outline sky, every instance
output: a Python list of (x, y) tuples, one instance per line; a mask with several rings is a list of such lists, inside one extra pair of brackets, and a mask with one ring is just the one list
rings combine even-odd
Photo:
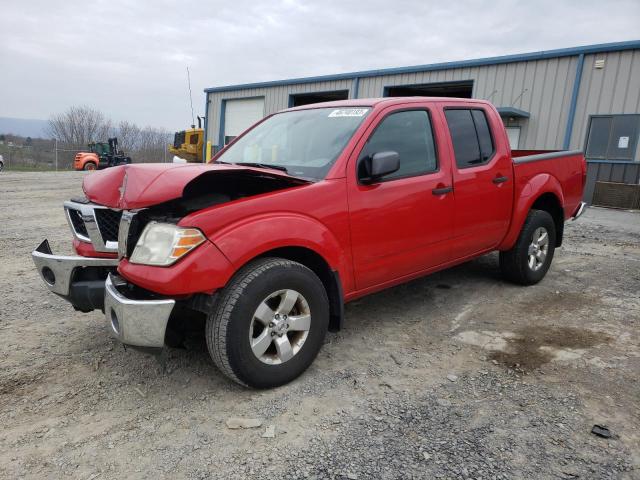
[(640, 4), (639, 0), (521, 1), (496, 1), (350, 0), (307, 1), (287, 0), (182, 2), (171, 0), (81, 0), (3, 0), (0, 9), (0, 117), (45, 119), (74, 105), (86, 105), (97, 108), (115, 121), (128, 120), (146, 126), (178, 130), (191, 125), (186, 66), (190, 68), (195, 115), (204, 115), (204, 88), (216, 86), (449, 61), (619, 41), (640, 39)]

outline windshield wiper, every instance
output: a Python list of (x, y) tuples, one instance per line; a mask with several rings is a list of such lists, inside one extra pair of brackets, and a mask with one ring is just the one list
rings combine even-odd
[(279, 170), (288, 173), (288, 171), (286, 167), (280, 165), (276, 165), (263, 163), (241, 162), (236, 162), (235, 165), (248, 166), (252, 166), (262, 168), (267, 168)]

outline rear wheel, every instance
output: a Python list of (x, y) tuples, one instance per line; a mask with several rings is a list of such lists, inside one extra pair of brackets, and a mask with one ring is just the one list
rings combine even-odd
[(542, 280), (550, 267), (554, 254), (556, 242), (556, 232), (554, 220), (548, 212), (540, 210), (531, 210), (528, 215), (515, 245), (510, 251), (500, 252), (500, 266), (504, 277), (513, 282), (524, 285), (532, 285)]
[(223, 291), (220, 298), (207, 320), (206, 337), (209, 351), (218, 368), (227, 376), (238, 383), (255, 388), (272, 388), (289, 382), (304, 372), (317, 356), (327, 331), (329, 319), (329, 304), (323, 284), (313, 272), (303, 265), (289, 260), (277, 258), (264, 258), (251, 263), (238, 272)]
[(88, 171), (92, 171), (97, 169), (97, 165), (93, 162), (88, 162), (84, 164), (83, 170)]

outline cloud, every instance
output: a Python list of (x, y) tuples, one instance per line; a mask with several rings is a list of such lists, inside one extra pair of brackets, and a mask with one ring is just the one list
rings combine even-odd
[(133, 2), (118, 0), (52, 2), (45, 0), (15, 1), (3, 2), (0, 18), (0, 116), (45, 118), (72, 105), (87, 104), (100, 109), (116, 120), (126, 119), (145, 125), (178, 129), (191, 123), (186, 81), (186, 65), (190, 66), (196, 113), (203, 114), (204, 87), (456, 60), (631, 39), (638, 31), (640, 4), (636, 0), (605, 2), (589, 0), (524, 2), (499, 0), (490, 3), (472, 0), (452, 2), (349, 0), (305, 1), (298, 0), (183, 3), (176, 0), (140, 0)]

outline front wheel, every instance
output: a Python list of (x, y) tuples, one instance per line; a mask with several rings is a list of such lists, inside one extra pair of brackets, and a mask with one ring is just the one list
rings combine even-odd
[(88, 171), (93, 171), (97, 169), (97, 165), (93, 162), (88, 162), (84, 164), (83, 170)]
[(516, 243), (511, 250), (500, 252), (500, 266), (504, 277), (513, 282), (524, 285), (536, 284), (544, 278), (551, 264), (554, 254), (556, 242), (556, 230), (554, 220), (548, 212), (540, 210), (531, 210), (526, 219)]
[(241, 384), (255, 388), (272, 388), (289, 382), (306, 370), (316, 357), (322, 345), (329, 324), (329, 304), (324, 286), (315, 273), (300, 263), (278, 258), (264, 258), (251, 263), (238, 272), (223, 291), (215, 307), (208, 317), (206, 327), (206, 339), (210, 354), (218, 368), (231, 379)]

